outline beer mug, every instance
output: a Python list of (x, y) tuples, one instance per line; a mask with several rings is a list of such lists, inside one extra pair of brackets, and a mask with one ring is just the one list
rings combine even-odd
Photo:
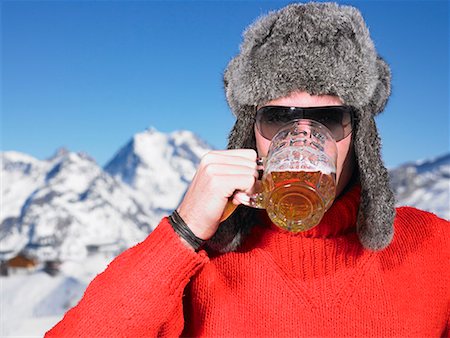
[(263, 170), (262, 180), (255, 183), (256, 193), (250, 196), (249, 206), (266, 210), (272, 222), (281, 228), (293, 232), (306, 231), (317, 225), (332, 204), (335, 197), (336, 187), (336, 171), (337, 149), (336, 142), (327, 128), (320, 123), (312, 120), (301, 119), (293, 121), (279, 130), (272, 140), (266, 158), (261, 159)]

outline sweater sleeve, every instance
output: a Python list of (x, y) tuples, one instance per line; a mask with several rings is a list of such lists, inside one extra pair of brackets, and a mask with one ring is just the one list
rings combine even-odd
[[(168, 219), (164, 218), (154, 231), (142, 242), (124, 252), (113, 260), (104, 272), (98, 275), (89, 285), (79, 303), (65, 314), (64, 318), (47, 333), (45, 337), (74, 337), (78, 336), (87, 337), (143, 337), (156, 336), (162, 332), (171, 336), (177, 336), (181, 333), (184, 323), (182, 307), (182, 298), (184, 290), (191, 277), (207, 263), (209, 259), (204, 251), (197, 253), (185, 247), (171, 227)], [(167, 332), (168, 328), (173, 331)]]

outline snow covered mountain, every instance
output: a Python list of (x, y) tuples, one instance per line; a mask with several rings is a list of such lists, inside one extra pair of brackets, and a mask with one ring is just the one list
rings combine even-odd
[(2, 182), (1, 187), (1, 204), (2, 202), (0, 217), (0, 259), (9, 259), (16, 255), (28, 242), (28, 237), (24, 228), (19, 223), (19, 218), (22, 209), (27, 199), (45, 180), (45, 174), (52, 166), (53, 160), (44, 161), (40, 161), (28, 155), (12, 151), (0, 153)]
[(124, 249), (144, 239), (159, 222), (162, 217), (175, 208), (193, 176), (200, 159), (210, 148), (193, 134), (187, 131), (180, 131), (169, 134), (161, 133), (152, 128), (144, 132), (136, 134), (129, 143), (122, 148), (103, 170), (94, 160), (84, 153), (74, 153), (63, 149), (48, 160), (40, 161), (29, 156), (13, 152), (2, 153), (2, 172), (4, 184), (2, 188), (2, 214), (0, 232), (0, 259), (7, 260), (21, 251), (41, 261), (66, 260), (79, 260), (85, 258), (90, 250), (101, 247), (107, 247), (112, 254), (117, 254)]
[(2, 203), (2, 212), (0, 216), (0, 223), (5, 218), (18, 216), (22, 206), (26, 199), (38, 186), (44, 182), (45, 177), (45, 173), (51, 165), (51, 161), (41, 161), (25, 154), (9, 151), (0, 154), (2, 165), (2, 183), (1, 187)]
[[(0, 258), (7, 259), (22, 251), (42, 261), (52, 260), (83, 259), (87, 254), (87, 249), (94, 241), (96, 246), (106, 243), (115, 246), (117, 251), (133, 244), (143, 238), (151, 229), (147, 225), (151, 215), (145, 213), (133, 197), (129, 188), (108, 175), (86, 154), (61, 151), (49, 160), (41, 161), (34, 159), (27, 165), (23, 165), (23, 159), (14, 154), (3, 153), (4, 172), (9, 186), (4, 187), (6, 197), (16, 202), (5, 204), (6, 214), (0, 229)], [(20, 175), (14, 175), (12, 168), (31, 168), (19, 171)], [(20, 191), (22, 180), (27, 183), (27, 188)], [(8, 205), (15, 206), (21, 202), (20, 208), (8, 209)], [(22, 162), (15, 162), (19, 158)]]
[(413, 206), (434, 213), (443, 218), (450, 220), (450, 154), (448, 154), (437, 158), (413, 163), (408, 163), (390, 171), (391, 183), (395, 192), (397, 201), (397, 205), (404, 205)]
[(178, 131), (168, 134), (161, 133), (152, 127), (143, 132), (136, 134), (113, 158), (105, 167), (106, 172), (132, 187), (141, 203), (148, 209), (158, 211), (162, 214), (169, 212), (179, 203), (182, 193), (186, 190), (189, 183), (192, 179), (202, 156), (212, 148), (190, 131)]

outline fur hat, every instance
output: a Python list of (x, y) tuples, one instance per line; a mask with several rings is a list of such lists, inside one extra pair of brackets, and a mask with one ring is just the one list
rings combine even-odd
[[(384, 107), (390, 94), (391, 75), (389, 67), (377, 53), (361, 14), (356, 8), (331, 3), (309, 3), (305, 4), (292, 4), (258, 19), (245, 32), (239, 54), (231, 60), (223, 75), (227, 101), (237, 120), (229, 136), (228, 149), (245, 148), (256, 148), (253, 126), (256, 106), (277, 98), (283, 97), (297, 90), (305, 91), (312, 95), (328, 94), (339, 97), (343, 103), (355, 107), (357, 116), (353, 137), (361, 187), (361, 203), (358, 217), (357, 232), (363, 246), (372, 250), (384, 249), (393, 238), (394, 196), (389, 184), (388, 172), (381, 159), (380, 142), (374, 118)], [(220, 228), (208, 244), (211, 248), (222, 251), (235, 250), (252, 226), (250, 219), (255, 212), (248, 208), (239, 208)]]

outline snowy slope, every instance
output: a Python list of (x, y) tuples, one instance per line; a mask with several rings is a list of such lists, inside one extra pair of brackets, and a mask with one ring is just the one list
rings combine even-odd
[[(28, 242), (27, 229), (23, 229), (18, 221), (23, 207), (28, 197), (40, 186), (44, 183), (46, 173), (51, 167), (53, 163), (53, 157), (47, 161), (41, 161), (28, 155), (16, 152), (11, 151), (0, 153), (1, 165), (1, 191), (0, 234), (0, 258), (5, 259), (13, 258)], [(60, 150), (57, 154), (65, 151)]]
[(438, 158), (406, 164), (390, 172), (391, 182), (395, 192), (398, 206), (403, 205), (418, 207), (417, 208), (432, 212), (445, 219), (450, 219), (450, 154)]
[(44, 174), (48, 169), (51, 164), (37, 159), (25, 154), (11, 151), (0, 153), (1, 162), (2, 178), (1, 192), (2, 198), (2, 212), (0, 216), (0, 224), (6, 217), (15, 217), (19, 216), (21, 208), (26, 199), (39, 185), (43, 183), (45, 177)]
[(59, 151), (50, 159), (41, 161), (24, 154), (13, 152), (2, 153), (2, 214), (0, 232), (0, 259), (8, 259), (22, 251), (43, 261), (50, 260), (84, 259), (91, 247), (107, 246), (109, 250), (117, 253), (143, 239), (159, 223), (160, 219), (176, 207), (194, 174), (201, 157), (211, 148), (190, 131), (177, 131), (170, 134), (165, 134), (151, 128), (141, 133), (137, 133), (116, 155), (104, 169), (85, 153), (74, 153), (63, 149)]
[(79, 262), (66, 261), (62, 266), (62, 274), (52, 277), (40, 270), (33, 273), (22, 273), (13, 275), (7, 278), (0, 278), (0, 305), (2, 312), (0, 319), (0, 337), (41, 337), (62, 318), (64, 313), (80, 300), (88, 284), (100, 271), (104, 270), (111, 259), (99, 254)]
[[(88, 245), (109, 245), (111, 250), (115, 249), (117, 253), (143, 239), (152, 229), (150, 224), (158, 221), (151, 212), (145, 213), (142, 207), (134, 198), (131, 189), (108, 175), (87, 155), (80, 153), (65, 152), (52, 159), (52, 164), (37, 187), (27, 198), (21, 209), (20, 216), (12, 221), (15, 229), (19, 229), (22, 235), (28, 236), (28, 241), (23, 249), (28, 254), (36, 257), (41, 261), (58, 259), (62, 260), (73, 259), (78, 260), (86, 257)], [(3, 227), (1, 234), (7, 228)]]

